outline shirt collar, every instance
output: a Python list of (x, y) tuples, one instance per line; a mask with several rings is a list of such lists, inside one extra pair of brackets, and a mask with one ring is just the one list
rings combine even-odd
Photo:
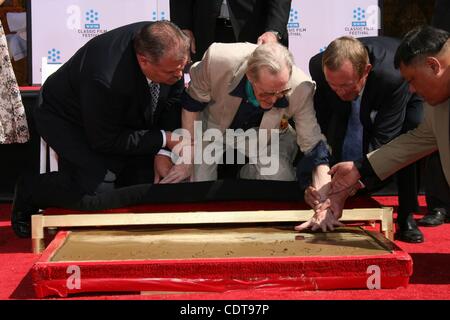
[(361, 100), (364, 93), (365, 88), (365, 84), (364, 86), (357, 97), (352, 101), (354, 101), (357, 102), (355, 101)]
[[(229, 93), (232, 96), (238, 97), (247, 100), (247, 95), (245, 91), (245, 85), (248, 80), (245, 74), (244, 75), (242, 79), (236, 87), (236, 88)], [(274, 105), (274, 107), (279, 108), (286, 108), (289, 106), (289, 102), (285, 96), (276, 101)]]

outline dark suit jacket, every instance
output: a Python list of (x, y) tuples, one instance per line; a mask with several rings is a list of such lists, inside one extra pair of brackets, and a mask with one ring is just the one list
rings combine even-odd
[[(363, 126), (363, 152), (365, 153), (378, 148), (391, 140), (407, 129), (412, 129), (421, 121), (422, 113), (422, 100), (409, 92), (408, 85), (394, 67), (393, 60), (399, 41), (395, 39), (386, 37), (369, 37), (358, 39), (363, 42), (369, 53), (369, 58), (373, 68), (368, 77), (363, 94), (361, 102), (360, 119)], [(310, 73), (313, 79), (318, 84), (314, 99), (318, 122), (331, 147), (334, 161), (341, 161), (342, 148), (346, 132), (348, 120), (351, 109), (351, 102), (343, 102), (326, 82), (322, 68), (322, 52), (311, 59), (309, 65)], [(404, 123), (408, 112), (408, 123)]]
[(450, 1), (448, 0), (436, 0), (435, 2), (435, 6), (431, 23), (432, 26), (445, 30), (450, 33)]
[(85, 132), (93, 149), (101, 153), (125, 155), (139, 155), (156, 153), (162, 145), (162, 137), (159, 129), (174, 129), (173, 119), (167, 116), (168, 109), (176, 106), (176, 102), (184, 87), (183, 79), (173, 86), (161, 85), (158, 107), (156, 113), (156, 124), (145, 120), (144, 113), (146, 109), (151, 103), (151, 97), (148, 83), (138, 64), (133, 46), (134, 33), (147, 23), (136, 23), (116, 29), (92, 39), (58, 70), (48, 78), (43, 87), (43, 106), (66, 120), (79, 125)]
[[(229, 11), (237, 42), (247, 42), (256, 43), (258, 37), (265, 32), (270, 30), (279, 32), (282, 37), (281, 43), (287, 46), (288, 42), (287, 24), (288, 22), (291, 4), (291, 0), (227, 0)], [(188, 29), (193, 31), (196, 41), (197, 53), (193, 59), (200, 60), (207, 49), (215, 40), (215, 33), (216, 19), (220, 12), (222, 0), (170, 0), (170, 7), (171, 21), (178, 25), (182, 29)]]
[[(94, 38), (76, 52), (74, 56), (49, 77), (43, 86), (42, 95), (43, 101), (39, 109), (56, 116), (84, 132), (91, 150), (102, 155), (107, 159), (113, 159), (113, 164), (109, 163), (108, 169), (120, 168), (120, 162), (126, 161), (128, 156), (143, 156), (156, 154), (161, 147), (163, 141), (160, 129), (171, 130), (181, 127), (181, 112), (179, 99), (184, 88), (184, 79), (171, 86), (161, 85), (158, 104), (154, 117), (146, 117), (146, 111), (151, 104), (151, 97), (148, 83), (138, 64), (133, 44), (134, 33), (150, 22), (140, 22), (115, 29)], [(64, 132), (55, 131), (51, 135), (56, 135), (61, 139), (65, 139)], [(39, 123), (40, 127), (45, 126), (51, 128), (52, 123)], [(71, 149), (71, 141), (67, 141), (64, 145)], [(78, 159), (69, 159), (76, 163)], [(58, 150), (60, 154), (65, 150)]]

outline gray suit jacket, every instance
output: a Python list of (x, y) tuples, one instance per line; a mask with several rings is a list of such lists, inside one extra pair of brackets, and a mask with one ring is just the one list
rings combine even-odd
[[(199, 102), (207, 103), (207, 107), (202, 111), (203, 130), (215, 128), (223, 133), (229, 128), (243, 99), (229, 94), (236, 88), (244, 76), (247, 68), (247, 61), (251, 53), (256, 49), (257, 45), (248, 43), (236, 43), (230, 44), (214, 43), (206, 52), (202, 61), (195, 63), (190, 70), (191, 80), (187, 92), (190, 97)], [(327, 141), (322, 134), (316, 118), (313, 102), (313, 97), (315, 90), (315, 83), (301, 70), (294, 66), (291, 78), (288, 85), (292, 89), (286, 97), (289, 103), (288, 108), (273, 108), (265, 113), (260, 124), (260, 129), (279, 129), (281, 121), (284, 116), (295, 121), (297, 143), (303, 153), (309, 153), (321, 141)]]
[[(203, 129), (216, 128), (224, 132), (231, 124), (241, 103), (242, 99), (229, 94), (240, 82), (245, 74), (247, 66), (247, 59), (257, 46), (249, 43), (239, 43), (229, 44), (215, 43), (206, 52), (203, 60), (194, 64), (190, 70), (191, 81), (187, 90), (188, 94), (194, 99), (201, 102), (208, 103), (208, 107), (203, 112), (207, 127)], [(325, 140), (316, 119), (313, 103), (313, 97), (315, 90), (315, 83), (302, 71), (294, 66), (291, 78), (288, 85), (292, 89), (286, 97), (289, 103), (288, 108), (279, 109), (274, 108), (264, 114), (260, 127), (262, 129), (274, 129), (279, 127), (283, 115), (294, 119), (297, 133), (297, 142), (302, 152), (306, 153), (312, 150), (320, 140)]]

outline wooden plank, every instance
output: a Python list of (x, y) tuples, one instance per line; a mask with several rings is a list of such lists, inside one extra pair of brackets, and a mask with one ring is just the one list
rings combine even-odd
[[(32, 239), (33, 253), (41, 252), (44, 247), (43, 242), (44, 228), (59, 227), (87, 227), (92, 226), (96, 227), (111, 226), (159, 225), (186, 225), (242, 223), (260, 223), (289, 222), (298, 223), (309, 220), (313, 214), (313, 210), (261, 210), (259, 211), (233, 211), (211, 212), (180, 212), (158, 213), (111, 213), (47, 215), (38, 214), (32, 217)], [(381, 225), (381, 230), (389, 240), (393, 240), (393, 231), (392, 208), (359, 208), (357, 209), (348, 209), (344, 210), (340, 221), (346, 222), (367, 221), (380, 221)]]
[[(97, 214), (82, 214), (58, 215), (44, 216), (44, 227), (97, 226), (128, 225), (149, 225), (158, 224), (162, 225), (179, 224), (203, 224), (226, 223), (250, 223), (273, 222), (296, 222), (305, 221), (311, 218), (313, 214), (313, 210), (279, 210), (265, 211), (235, 211), (213, 212), (181, 212), (159, 213), (141, 213), (135, 214), (131, 213)], [(383, 217), (383, 208), (372, 208), (370, 209), (354, 209), (344, 210), (341, 221), (361, 221), (374, 220), (381, 221)]]

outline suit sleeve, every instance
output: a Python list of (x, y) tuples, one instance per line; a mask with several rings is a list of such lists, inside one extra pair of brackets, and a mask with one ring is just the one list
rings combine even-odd
[(401, 133), (405, 120), (406, 110), (408, 102), (411, 98), (411, 95), (408, 91), (408, 86), (406, 82), (402, 82), (383, 103), (375, 117), (372, 130), (373, 133), (370, 138), (370, 144), (373, 149), (377, 149), (390, 141), (396, 137)]
[(311, 184), (312, 172), (318, 165), (324, 164), (328, 165), (330, 156), (325, 137), (321, 133), (320, 127), (317, 122), (313, 104), (313, 97), (315, 90), (314, 83), (308, 83), (304, 82), (293, 92), (292, 102), (299, 106), (296, 113), (294, 115), (295, 125), (297, 136), (297, 142), (304, 155), (297, 164), (297, 178), (302, 189)]
[(80, 89), (81, 105), (81, 110), (87, 138), (91, 147), (98, 152), (106, 154), (125, 155), (137, 155), (156, 154), (162, 146), (163, 140), (162, 135), (159, 129), (147, 130), (135, 130), (128, 128), (122, 123), (122, 119), (129, 106), (126, 100), (117, 97), (101, 80), (95, 80), (85, 81)]
[(331, 110), (325, 97), (326, 95), (327, 86), (325, 78), (322, 69), (322, 54), (318, 54), (312, 58), (309, 63), (309, 70), (312, 78), (316, 83), (316, 91), (314, 95), (314, 106), (317, 120), (322, 131), (326, 133), (328, 129), (329, 121), (331, 118)]
[(314, 107), (313, 98), (315, 90), (315, 85), (313, 83), (303, 82), (294, 91), (289, 101), (297, 106), (298, 106), (294, 116), (295, 126), (297, 134), (297, 142), (302, 152), (306, 154), (312, 151), (320, 141), (326, 141), (325, 137), (322, 135), (321, 130), (317, 122)]
[(170, 17), (171, 21), (180, 27), (180, 29), (186, 29), (193, 30), (193, 9), (195, 0), (170, 0)]
[(211, 87), (210, 70), (211, 52), (215, 47), (214, 43), (206, 52), (202, 60), (196, 63), (191, 67), (190, 72), (190, 81), (187, 89), (185, 93), (182, 98), (182, 107), (187, 110), (193, 112), (197, 112), (201, 111), (206, 108), (207, 104), (211, 99)]
[(389, 143), (372, 152), (367, 156), (371, 166), (378, 177), (383, 180), (393, 174), (397, 171), (422, 158), (430, 154), (438, 149), (436, 138), (432, 129), (431, 120), (430, 107), (428, 106), (425, 110), (425, 119), (416, 129), (412, 130), (405, 134), (401, 135)]
[(291, 4), (292, 0), (268, 0), (267, 3), (267, 15), (265, 31), (276, 31), (282, 34), (285, 32), (286, 28), (289, 19)]

